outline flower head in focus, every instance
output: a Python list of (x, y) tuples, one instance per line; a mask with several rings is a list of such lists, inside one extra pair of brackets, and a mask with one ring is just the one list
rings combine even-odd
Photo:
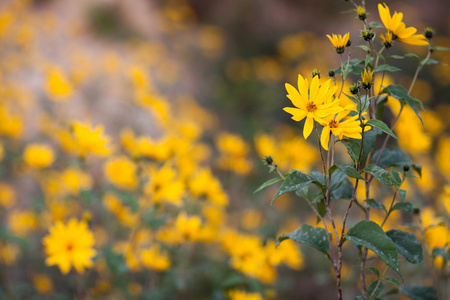
[(314, 124), (314, 120), (320, 123), (322, 118), (335, 114), (343, 110), (343, 108), (339, 106), (339, 100), (333, 101), (333, 95), (337, 89), (337, 87), (330, 87), (331, 80), (328, 80), (321, 86), (317, 75), (312, 80), (309, 88), (308, 80), (300, 75), (298, 77), (298, 90), (288, 83), (285, 86), (288, 93), (287, 97), (289, 98), (296, 108), (290, 107), (285, 107), (284, 110), (292, 115), (292, 119), (296, 121), (300, 121), (306, 118), (303, 133), (305, 139), (309, 136), (313, 129)]
[(330, 35), (327, 35), (327, 36), (332, 44), (335, 48), (337, 53), (340, 54), (344, 53), (344, 52), (349, 40), (349, 32), (342, 37), (343, 36), (339, 34), (339, 35), (332, 34), (332, 38)]
[(96, 251), (92, 248), (94, 244), (94, 237), (87, 227), (87, 224), (83, 221), (78, 222), (76, 219), (70, 219), (66, 225), (59, 221), (58, 221), (49, 229), (50, 233), (42, 240), (45, 248), (45, 252), (47, 256), (46, 263), (48, 266), (57, 265), (63, 274), (67, 274), (73, 265), (74, 267), (79, 273), (83, 273), (85, 268), (93, 267), (92, 257), (96, 255)]
[(368, 71), (366, 68), (362, 74), (361, 72), (361, 83), (363, 88), (366, 89), (370, 89), (373, 84), (374, 71)]
[(329, 138), (331, 133), (341, 139), (345, 136), (350, 138), (361, 139), (361, 131), (360, 122), (356, 119), (358, 119), (358, 115), (353, 116), (348, 118), (341, 122), (340, 121), (347, 117), (351, 110), (349, 110), (339, 112), (336, 116), (329, 116), (323, 119), (321, 124), (324, 126), (321, 135), (321, 143), (323, 148), (328, 151)]
[(406, 24), (402, 22), (403, 13), (399, 13), (395, 12), (391, 18), (389, 7), (385, 4), (378, 4), (378, 7), (380, 18), (384, 25), (392, 34), (394, 39), (407, 44), (416, 45), (428, 45), (428, 41), (427, 41), (425, 36), (421, 34), (415, 34), (417, 29), (413, 27), (406, 28)]

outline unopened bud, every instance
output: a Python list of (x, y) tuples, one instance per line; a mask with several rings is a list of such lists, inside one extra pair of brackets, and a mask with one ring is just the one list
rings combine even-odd
[(321, 75), (319, 70), (315, 69), (312, 71), (311, 77), (314, 78), (316, 76), (318, 76), (319, 80), (321, 77)]

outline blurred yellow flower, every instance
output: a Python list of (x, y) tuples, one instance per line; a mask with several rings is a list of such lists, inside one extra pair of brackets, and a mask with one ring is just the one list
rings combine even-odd
[(13, 138), (17, 138), (21, 137), (23, 129), (22, 123), (22, 119), (17, 115), (12, 113), (4, 107), (0, 107), (0, 134)]
[(202, 224), (200, 217), (196, 216), (189, 217), (185, 212), (181, 212), (178, 216), (176, 220), (176, 227), (179, 233), (184, 239), (189, 240), (195, 241), (197, 238), (201, 228)]
[(0, 182), (0, 205), (6, 208), (8, 208), (12, 206), (15, 203), (16, 199), (16, 195), (14, 190), (12, 187), (5, 183)]
[(69, 193), (76, 195), (83, 190), (90, 189), (92, 186), (92, 178), (89, 174), (82, 171), (80, 169), (71, 167), (62, 172), (60, 179), (64, 184)]
[(20, 237), (25, 237), (33, 230), (37, 228), (38, 222), (37, 218), (33, 212), (29, 210), (15, 210), (9, 214), (8, 223), (10, 229), (13, 234)]
[(245, 142), (239, 135), (224, 132), (219, 134), (216, 143), (221, 155), (218, 162), (220, 167), (225, 170), (231, 170), (239, 174), (247, 174), (251, 171), (252, 165), (251, 161), (246, 157), (249, 151), (249, 146)]
[(407, 44), (416, 45), (428, 45), (428, 42), (423, 34), (415, 34), (417, 29), (413, 27), (406, 28), (406, 24), (402, 22), (403, 13), (399, 13), (395, 12), (391, 18), (389, 7), (385, 4), (378, 3), (378, 7), (380, 18), (384, 25), (393, 35), (393, 39)]
[(89, 153), (92, 153), (100, 155), (108, 155), (111, 151), (111, 147), (109, 144), (109, 138), (103, 135), (103, 127), (99, 126), (92, 128), (89, 124), (78, 122), (74, 122), (72, 126), (73, 132), (74, 140), (78, 148), (80, 156), (85, 156)]
[(44, 295), (49, 295), (53, 290), (53, 283), (51, 279), (48, 275), (44, 274), (34, 274), (32, 278), (33, 285), (35, 289), (39, 294)]
[(115, 185), (116, 187), (131, 190), (137, 187), (138, 183), (137, 173), (136, 175), (137, 168), (136, 164), (131, 160), (125, 156), (120, 156), (108, 160), (104, 165), (104, 171), (109, 181)]
[(30, 144), (26, 146), (23, 154), (23, 158), (26, 164), (32, 167), (39, 168), (43, 168), (47, 167), (53, 163), (55, 159), (55, 155), (53, 149), (49, 146), (45, 144)]
[(303, 131), (303, 135), (305, 139), (309, 136), (313, 129), (314, 120), (320, 123), (322, 118), (332, 114), (335, 114), (344, 109), (339, 106), (339, 100), (333, 100), (332, 96), (338, 88), (334, 86), (330, 88), (331, 80), (327, 80), (324, 84), (320, 86), (319, 78), (317, 75), (312, 79), (310, 88), (306, 78), (304, 79), (299, 73), (298, 78), (298, 91), (291, 85), (287, 83), (285, 85), (288, 94), (287, 96), (297, 108), (285, 107), (284, 110), (292, 115), (292, 119), (296, 121), (300, 121), (306, 118), (306, 120)]
[(56, 68), (52, 68), (47, 75), (47, 91), (50, 99), (58, 101), (63, 101), (67, 99), (72, 93), (72, 89), (69, 83), (62, 72)]
[(145, 267), (158, 271), (164, 271), (170, 268), (171, 265), (169, 257), (167, 253), (160, 250), (160, 249), (159, 245), (155, 244), (153, 244), (150, 248), (143, 250), (142, 249), (141, 256), (142, 263)]
[(70, 219), (66, 225), (59, 221), (57, 221), (49, 230), (49, 234), (43, 238), (43, 242), (47, 258), (45, 262), (48, 266), (57, 265), (63, 274), (67, 274), (73, 265), (77, 272), (83, 273), (85, 268), (93, 267), (92, 257), (96, 255), (96, 251), (92, 248), (94, 244), (94, 237), (87, 227), (86, 223), (82, 221), (79, 222), (75, 219)]
[(260, 294), (256, 293), (248, 293), (244, 291), (240, 290), (232, 290), (228, 292), (228, 296), (230, 300), (263, 300), (262, 296)]
[(21, 249), (18, 245), (9, 243), (5, 244), (0, 242), (0, 262), (7, 266), (14, 264), (14, 263), (20, 254), (21, 253)]
[(0, 144), (0, 161), (2, 161), (4, 157), (4, 148), (2, 144)]
[(185, 185), (183, 181), (179, 178), (178, 178), (176, 170), (168, 164), (165, 164), (162, 168), (158, 169), (151, 169), (151, 179), (147, 184), (144, 189), (146, 195), (150, 197), (154, 203), (159, 203), (163, 201), (179, 206), (182, 204), (182, 197), (185, 192)]

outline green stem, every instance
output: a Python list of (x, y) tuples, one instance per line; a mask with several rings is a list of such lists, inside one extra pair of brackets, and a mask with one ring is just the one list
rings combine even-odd
[(377, 284), (369, 297), (368, 300), (371, 300), (373, 296), (374, 296), (379, 285), (384, 277), (384, 276), (388, 269), (388, 266), (387, 266), (380, 277), (377, 282)]

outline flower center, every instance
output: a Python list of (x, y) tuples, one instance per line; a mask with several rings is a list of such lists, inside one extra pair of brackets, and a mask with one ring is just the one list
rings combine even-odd
[(338, 128), (338, 122), (337, 122), (334, 120), (333, 120), (329, 122), (329, 127), (332, 128)]
[(315, 112), (317, 110), (317, 106), (312, 102), (308, 102), (310, 103), (307, 103), (307, 108), (308, 112)]
[(70, 243), (66, 245), (66, 249), (69, 253), (70, 252), (72, 251), (74, 247), (72, 243)]

